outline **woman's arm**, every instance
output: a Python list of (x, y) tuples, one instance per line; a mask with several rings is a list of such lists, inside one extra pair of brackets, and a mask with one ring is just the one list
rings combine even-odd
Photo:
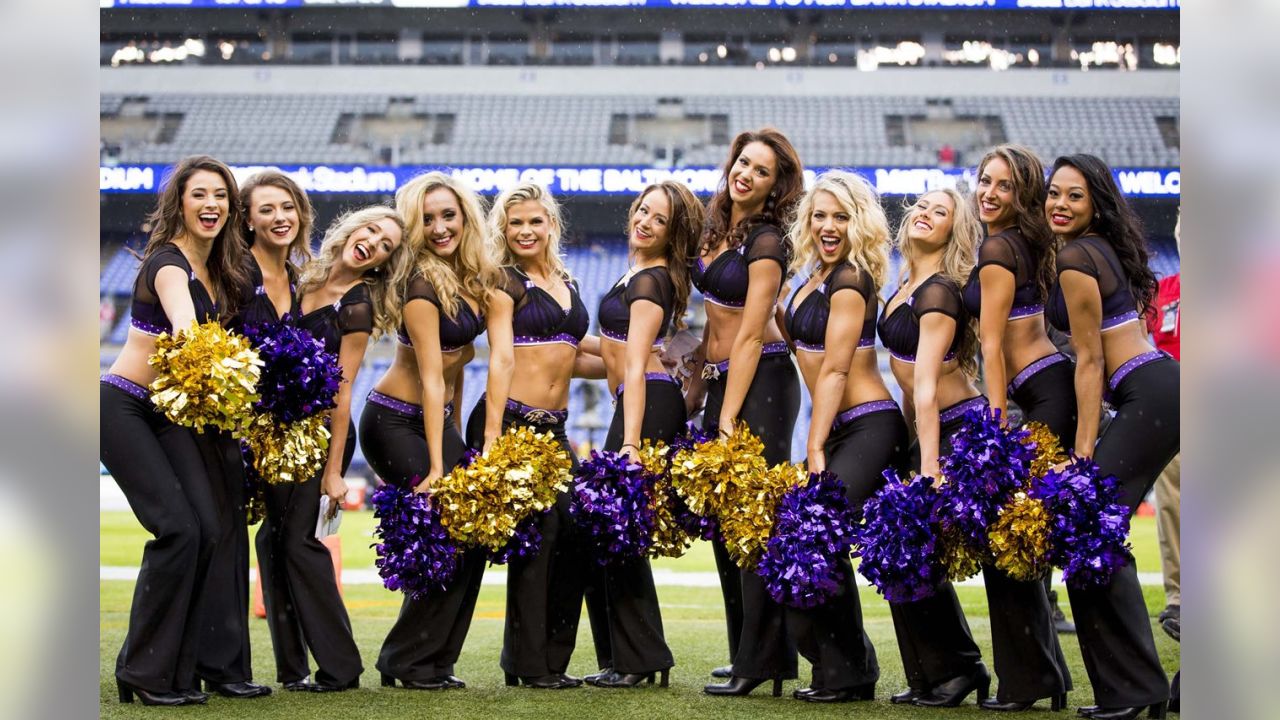
[(707, 339), (709, 332), (709, 321), (703, 325), (702, 340), (688, 359), (688, 367), (690, 374), (684, 384), (686, 415), (691, 418), (703, 408), (707, 391), (707, 383), (702, 374), (704, 362), (706, 357)]
[(989, 264), (982, 267), (979, 272), (981, 291), (981, 315), (979, 319), (980, 340), (983, 363), (983, 376), (991, 409), (999, 410), (1002, 424), (1008, 424), (1007, 375), (1003, 352), (1004, 339), (1015, 291), (1015, 275), (1006, 268), (996, 264)]
[(745, 400), (746, 395), (754, 379), (761, 355), (766, 324), (773, 321), (776, 298), (782, 282), (782, 268), (777, 262), (757, 261), (749, 265), (748, 292), (739, 329), (730, 352), (728, 374), (718, 427), (721, 433), (730, 432)]
[(455, 382), (452, 403), (454, 408), (453, 421), (459, 432), (465, 434), (465, 429), (462, 422), (463, 411), (465, 372), (465, 363), (470, 361), (474, 356), (474, 349), (467, 348), (462, 351), (465, 353), (470, 353), (470, 357), (464, 361), (464, 368), (460, 369)]
[(937, 388), (942, 372), (944, 357), (958, 329), (956, 320), (941, 312), (929, 312), (919, 318), (920, 333), (913, 378), (913, 400), (917, 435), (921, 456), (921, 474), (935, 479), (939, 478), (940, 434), (940, 421)]
[(512, 298), (504, 292), (494, 291), (491, 295), (486, 322), (490, 348), (489, 367), (486, 388), (486, 401), (483, 451), (487, 451), (494, 440), (502, 434), (502, 418), (509, 395), (514, 365), (514, 342), (512, 324), (514, 305)]
[(586, 334), (580, 342), (579, 347), (580, 354), (583, 353), (598, 357), (602, 357), (601, 342), (600, 337), (596, 335)]
[[(606, 368), (602, 357), (597, 353), (592, 353), (580, 345), (573, 364), (572, 377), (593, 380), (607, 378)], [(587, 336), (594, 337), (597, 351), (599, 348), (599, 337)]]
[(645, 376), (653, 342), (657, 337), (663, 318), (663, 309), (657, 304), (647, 300), (631, 302), (629, 310), (628, 337), (625, 350), (623, 381), (625, 386), (623, 396), (624, 413), (623, 452), (633, 457), (637, 454), (641, 440), (641, 433), (647, 396)]
[(434, 481), (442, 476), (444, 469), (442, 451), (444, 424), (445, 387), (440, 339), (440, 311), (436, 306), (424, 299), (416, 299), (404, 304), (404, 322), (413, 347), (422, 389), (423, 422), (428, 449), (429, 465), (423, 478), (415, 488), (415, 492), (427, 492)]
[(370, 336), (368, 332), (353, 332), (342, 336), (339, 352), (339, 356), (342, 378), (336, 398), (336, 407), (331, 411), (330, 422), (331, 438), (322, 486), (322, 493), (331, 499), (330, 512), (336, 512), (347, 492), (347, 485), (343, 477), (342, 464), (350, 421), (352, 387), (360, 369)]
[(167, 265), (160, 268), (156, 274), (154, 284), (156, 295), (166, 316), (170, 321), (174, 335), (187, 330), (196, 318), (194, 304), (190, 293), (189, 278), (186, 272), (178, 265)]
[(825, 445), (843, 399), (853, 358), (862, 332), (866, 302), (858, 292), (850, 289), (836, 292), (830, 298), (830, 313), (824, 341), (825, 352), (812, 395), (813, 404), (807, 444), (808, 468), (811, 473), (826, 470)]
[(1077, 357), (1074, 384), (1077, 402), (1078, 418), (1075, 452), (1079, 457), (1091, 457), (1098, 438), (1105, 370), (1105, 358), (1101, 336), (1102, 301), (1097, 281), (1085, 273), (1066, 269), (1058, 277), (1066, 302), (1071, 330), (1071, 345)]

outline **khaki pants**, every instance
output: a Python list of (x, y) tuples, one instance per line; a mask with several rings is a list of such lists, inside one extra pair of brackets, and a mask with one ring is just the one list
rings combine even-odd
[(1167, 466), (1158, 479), (1155, 485), (1155, 492), (1158, 534), (1166, 599), (1166, 604), (1180, 606), (1180, 453)]

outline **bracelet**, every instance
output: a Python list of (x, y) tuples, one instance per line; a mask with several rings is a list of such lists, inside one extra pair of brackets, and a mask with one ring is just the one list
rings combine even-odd
[(640, 449), (636, 444), (628, 443), (627, 443), (622, 445), (620, 449), (630, 447), (638, 450)]

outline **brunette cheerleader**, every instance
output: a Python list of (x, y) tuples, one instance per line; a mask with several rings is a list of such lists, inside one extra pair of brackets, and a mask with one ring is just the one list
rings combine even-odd
[[(1045, 210), (1051, 229), (1065, 243), (1057, 254), (1057, 282), (1050, 292), (1047, 314), (1052, 325), (1069, 334), (1077, 357), (1073, 384), (1078, 408), (1074, 448), (1076, 456), (1093, 458), (1103, 475), (1115, 475), (1122, 487), (1122, 501), (1134, 512), (1163, 469), (1179, 450), (1179, 362), (1152, 347), (1140, 320), (1152, 302), (1157, 286), (1139, 221), (1120, 192), (1108, 167), (1093, 155), (1081, 154), (1057, 158), (1050, 177)], [(1163, 717), (1169, 694), (1169, 684), (1157, 652), (1133, 558), (1103, 586), (1068, 589), (1084, 661), (1097, 704), (1080, 712), (1098, 720), (1136, 719), (1148, 707), (1151, 717)], [(1116, 415), (1099, 439), (1098, 426), (1104, 400)]]
[[(886, 305), (878, 321), (879, 337), (890, 353), (890, 367), (903, 392), (905, 417), (914, 422), (921, 475), (939, 478), (939, 458), (967, 410), (987, 406), (974, 385), (976, 338), (961, 300), (960, 288), (973, 266), (980, 229), (972, 209), (956, 191), (947, 188), (922, 195), (904, 214), (895, 241), (905, 261), (899, 287)], [(988, 698), (990, 681), (951, 582), (943, 582), (931, 597), (915, 602), (889, 604), (909, 689), (892, 697), (892, 702), (936, 706), (955, 706), (976, 690), (980, 701)]]
[[(268, 623), (275, 651), (278, 679), (287, 690), (338, 691), (358, 687), (362, 664), (352, 634), (349, 619), (337, 587), (329, 550), (314, 536), (322, 494), (335, 512), (348, 492), (344, 477), (354, 450), (355, 434), (350, 415), (351, 391), (372, 333), (392, 331), (399, 316), (399, 288), (408, 267), (408, 253), (402, 244), (403, 224), (396, 212), (384, 206), (372, 206), (341, 215), (326, 232), (316, 257), (305, 266), (298, 284), (296, 322), (324, 344), (325, 350), (338, 356), (343, 376), (329, 422), (331, 435), (327, 461), (317, 474), (304, 482), (271, 484), (266, 490), (267, 521), (258, 533), (258, 545)], [(308, 648), (318, 664), (315, 680), (309, 682)]]
[(121, 702), (131, 702), (136, 695), (146, 705), (179, 705), (205, 703), (209, 697), (198, 690), (196, 670), (201, 611), (198, 601), (206, 591), (208, 567), (225, 524), (219, 515), (226, 510), (213, 493), (225, 466), (211, 467), (192, 430), (174, 424), (152, 406), (148, 387), (157, 375), (147, 362), (155, 350), (156, 335), (184, 331), (193, 321), (204, 322), (232, 314), (247, 285), (240, 207), (235, 201), (236, 182), (227, 165), (207, 156), (194, 156), (180, 162), (169, 179), (149, 220), (153, 227), (134, 289), (127, 343), (101, 382), (101, 459), (125, 495), (137, 519), (154, 537), (146, 546), (136, 585), (125, 641), (118, 656), (115, 673)]
[[(577, 364), (587, 362), (579, 348), (589, 326), (589, 315), (558, 251), (563, 225), (558, 203), (542, 186), (525, 182), (500, 193), (489, 215), (490, 235), (502, 264), (501, 289), (491, 295), (486, 322), (490, 347), (490, 367), (486, 391), (467, 420), (467, 443), (488, 450), (494, 440), (510, 426), (526, 425), (541, 433), (552, 432), (578, 466), (565, 432), (570, 380)], [(513, 559), (508, 566), (506, 617), (501, 665), (508, 684), (548, 689), (579, 687), (583, 681), (565, 674), (575, 645), (583, 598), (585, 564), (573, 544), (567, 493), (561, 493), (554, 508), (538, 520), (542, 541), (536, 556)], [(520, 384), (512, 384), (516, 366), (520, 369)]]
[[(783, 232), (803, 191), (802, 165), (789, 139), (772, 127), (737, 135), (724, 168), (722, 184), (710, 201), (706, 231), (691, 277), (706, 300), (707, 319), (701, 352), (706, 393), (704, 429), (728, 433), (739, 419), (763, 441), (765, 459), (772, 464), (790, 461), (792, 432), (799, 408), (800, 394), (798, 377), (773, 311), (786, 276), (791, 248)], [(740, 572), (721, 542), (715, 542), (714, 551), (726, 608), (731, 666), (727, 683), (707, 685), (704, 692), (715, 695), (745, 695), (767, 680), (773, 680), (773, 693), (780, 696), (782, 680), (797, 677), (796, 651), (786, 628), (783, 608), (771, 599), (760, 576)], [(695, 382), (690, 395), (699, 396), (701, 384)]]
[[(635, 457), (642, 440), (670, 442), (685, 426), (686, 416), (681, 387), (666, 371), (659, 356), (667, 331), (681, 326), (690, 291), (688, 263), (694, 253), (702, 230), (704, 215), (702, 205), (687, 187), (671, 180), (647, 187), (631, 205), (628, 226), (629, 248), (633, 266), (600, 301), (599, 312), (603, 358), (610, 388), (617, 400), (604, 448)], [(664, 638), (659, 604), (648, 559), (644, 558), (608, 566), (603, 572), (610, 657), (600, 659), (604, 672), (586, 679), (599, 687), (632, 687), (660, 672), (662, 687), (667, 685), (668, 669), (675, 664)]]
[[(796, 249), (792, 270), (807, 275), (806, 283), (794, 294), (785, 311), (785, 327), (797, 351), (797, 363), (813, 401), (807, 447), (809, 472), (832, 471), (844, 484), (851, 506), (858, 509), (884, 482), (881, 472), (888, 467), (905, 470), (908, 446), (907, 427), (880, 374), (875, 349), (875, 328), (880, 288), (887, 278), (889, 235), (887, 220), (874, 189), (859, 176), (834, 170), (822, 176), (802, 200), (788, 236)], [(837, 564), (845, 579), (835, 595), (823, 605), (810, 609), (787, 609), (787, 622), (801, 654), (813, 664), (812, 685), (795, 692), (795, 697), (811, 702), (829, 703), (872, 699), (879, 673), (875, 650), (863, 627), (862, 614), (852, 565), (846, 555)]]
[[(1005, 144), (990, 151), (979, 164), (976, 197), (979, 218), (988, 232), (978, 249), (978, 260), (963, 290), (966, 309), (978, 322), (987, 397), (992, 408), (1008, 418), (1008, 398), (1013, 395), (1027, 420), (1043, 422), (1070, 448), (1076, 420), (1069, 359), (1059, 353), (1049, 339), (1044, 324), (1044, 300), (1053, 276), (1054, 240), (1041, 209), (1045, 192), (1043, 164), (1028, 148)], [(1030, 709), (1038, 698), (1051, 698), (1054, 710), (1064, 705), (1071, 678), (1057, 638), (1044, 583), (1016, 581), (989, 563), (982, 568), (989, 607), (995, 671), (1000, 680), (997, 696), (980, 703), (986, 710), (1021, 711)]]
[[(463, 371), (474, 355), (473, 341), (483, 330), (484, 306), (496, 284), (496, 272), (485, 247), (484, 212), (481, 200), (463, 184), (437, 171), (414, 177), (397, 192), (396, 203), (405, 220), (407, 244), (414, 264), (403, 298), (403, 320), (394, 361), (371, 391), (361, 417), (359, 439), (367, 461), (382, 480), (406, 490), (425, 492), (458, 463), (465, 451), (457, 408), (462, 395)], [(486, 561), (483, 548), (465, 552), (452, 585), (442, 593), (420, 600), (405, 597), (398, 619), (385, 640), (377, 662), (383, 685), (430, 690), (466, 687), (453, 673), (473, 615)]]
[[(223, 466), (227, 467), (223, 507), (224, 532), (210, 566), (210, 575), (202, 619), (202, 633), (197, 668), (208, 690), (228, 697), (249, 698), (271, 694), (271, 688), (250, 682), (249, 617), (249, 553), (245, 506), (249, 499), (239, 443), (224, 432), (211, 437)], [(292, 309), (297, 268), (310, 258), (310, 232), (315, 217), (305, 192), (289, 177), (277, 171), (264, 171), (252, 177), (240, 189), (238, 202), (245, 216), (249, 249), (245, 266), (250, 282), (231, 326), (241, 331), (250, 326), (287, 320)], [(266, 492), (264, 487), (254, 487), (256, 493)]]

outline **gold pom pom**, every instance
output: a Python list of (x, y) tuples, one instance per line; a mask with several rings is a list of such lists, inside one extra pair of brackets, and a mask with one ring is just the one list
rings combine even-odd
[(809, 474), (801, 465), (780, 464), (769, 468), (764, 473), (734, 475), (725, 503), (716, 515), (721, 533), (730, 556), (741, 569), (753, 572), (763, 554), (774, 525), (777, 510), (786, 492), (790, 487), (807, 483)]
[(944, 529), (939, 532), (938, 539), (938, 551), (939, 559), (947, 574), (947, 579), (953, 582), (965, 580), (974, 576), (981, 570), (982, 557), (970, 547), (968, 543), (964, 542), (960, 533), (950, 529)]
[(650, 500), (655, 519), (652, 542), (647, 552), (650, 557), (681, 557), (692, 544), (692, 539), (676, 520), (672, 507), (678, 499), (667, 470), (670, 448), (661, 441), (654, 442), (644, 439), (637, 457), (644, 470), (656, 478)]
[(500, 551), (514, 533), (517, 525), (529, 515), (553, 507), (558, 493), (565, 491), (571, 478), (572, 463), (568, 454), (550, 432), (539, 434), (527, 426), (518, 426), (510, 429), (495, 441), (489, 452), (473, 461), (470, 466), (457, 468), (436, 483), (432, 490), (433, 501), (439, 509), (442, 524), (458, 544), (484, 546), (493, 551)]
[(1030, 434), (1022, 441), (1026, 444), (1035, 447), (1036, 454), (1031, 464), (1030, 473), (1032, 479), (1043, 477), (1053, 466), (1066, 460), (1067, 457), (1062, 448), (1058, 437), (1044, 424), (1037, 421), (1026, 423), (1024, 429)]
[(267, 483), (274, 484), (306, 481), (320, 472), (328, 458), (330, 432), (325, 424), (325, 414), (319, 414), (285, 425), (274, 420), (270, 414), (258, 413), (243, 427), (244, 441), (252, 453), (254, 469)]
[(994, 565), (1016, 580), (1030, 581), (1042, 578), (1049, 568), (1048, 557), (1050, 546), (1049, 515), (1040, 500), (1029, 497), (1020, 491), (1001, 511), (989, 532), (990, 549), (994, 555)]
[(147, 361), (159, 374), (150, 386), (152, 403), (173, 422), (202, 432), (206, 425), (238, 433), (240, 424), (251, 414), (262, 364), (257, 352), (246, 339), (227, 330), (213, 320), (198, 326), (193, 322), (190, 328), (177, 335), (161, 334), (156, 340), (156, 351)]

